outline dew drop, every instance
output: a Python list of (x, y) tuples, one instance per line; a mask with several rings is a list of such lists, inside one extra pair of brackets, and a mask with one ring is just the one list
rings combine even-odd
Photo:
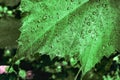
[(38, 28), (39, 28), (39, 25), (35, 26)]
[(55, 36), (58, 36), (57, 32), (56, 34), (55, 32)]
[(68, 20), (68, 24), (71, 24), (72, 23), (72, 19), (70, 17)]
[(111, 42), (108, 42), (108, 46), (112, 45), (111, 44)]
[(95, 34), (93, 32), (91, 35), (91, 38), (94, 38), (95, 36)]
[(81, 4), (81, 1), (79, 1), (78, 4)]
[(94, 15), (96, 15), (96, 12), (94, 11), (91, 13)]
[(74, 2), (74, 0), (69, 0), (72, 2)]
[(90, 22), (87, 22), (87, 25), (90, 26)]
[(19, 46), (22, 46), (24, 44), (20, 41), (18, 42)]
[(56, 14), (57, 15), (59, 15), (58, 11)]
[(105, 46), (103, 46), (103, 49), (105, 49)]
[(70, 7), (67, 7), (67, 10), (70, 10)]
[(33, 28), (31, 31), (32, 32), (34, 32)]
[(43, 26), (40, 28), (43, 29)]
[(45, 17), (44, 15), (42, 19), (44, 20), (48, 19), (47, 18), (46, 14)]
[(57, 17), (58, 20), (59, 18), (59, 13), (56, 13)]
[(37, 20), (38, 23), (42, 22), (40, 21), (42, 20)]
[(88, 33), (91, 33), (91, 30), (88, 30)]
[(57, 44), (59, 41), (60, 43), (59, 39), (56, 39)]
[(25, 30), (24, 28), (22, 32), (25, 32)]
[(107, 7), (107, 4), (102, 4), (102, 7), (105, 8)]
[(31, 42), (29, 38), (28, 40), (29, 44)]
[(53, 45), (50, 45), (50, 48), (53, 48)]

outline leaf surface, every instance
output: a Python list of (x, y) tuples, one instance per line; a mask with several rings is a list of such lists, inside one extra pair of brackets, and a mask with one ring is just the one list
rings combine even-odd
[(5, 48), (6, 47), (13, 48), (17, 48), (17, 44), (16, 40), (19, 38), (20, 32), (18, 29), (20, 28), (21, 24), (20, 20), (14, 19), (16, 18), (8, 17), (9, 16), (0, 18), (0, 48)]
[(105, 0), (89, 0), (91, 1), (85, 0), (57, 0), (59, 1), (53, 0), (22, 0), (22, 4), (21, 7), (23, 11), (24, 12), (25, 12), (27, 16), (23, 18), (23, 24), (21, 28), (20, 27), (21, 35), (18, 41), (19, 45), (18, 55), (17, 53), (16, 58), (17, 59), (24, 56), (26, 58), (32, 59), (33, 56), (34, 58), (35, 53), (47, 54), (51, 56), (51, 58), (54, 58), (55, 56), (64, 57), (68, 56), (73, 59), (77, 62), (79, 59), (82, 65), (82, 69), (84, 74), (93, 67), (96, 63), (100, 61), (100, 59), (104, 56), (108, 56), (114, 52), (116, 50), (120, 50), (120, 43), (118, 42), (120, 34), (120, 30), (118, 22), (120, 20), (118, 19), (119, 13), (119, 8), (114, 6), (111, 1)]

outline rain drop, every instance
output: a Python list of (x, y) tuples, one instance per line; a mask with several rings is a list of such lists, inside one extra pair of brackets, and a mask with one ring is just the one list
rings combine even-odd
[(103, 46), (103, 49), (105, 49), (105, 46)]
[(38, 28), (39, 28), (39, 25), (35, 26)]
[(18, 42), (19, 46), (22, 46), (24, 44), (20, 41)]
[(56, 13), (58, 20), (59, 18), (59, 13)]
[(43, 27), (40, 28), (43, 29)]
[(107, 7), (107, 4), (102, 4), (102, 7), (105, 8)]
[(40, 21), (42, 20), (37, 20), (38, 23), (42, 22)]
[(55, 32), (55, 36), (58, 36), (57, 32), (56, 34)]
[(58, 11), (56, 14), (57, 15), (59, 15)]
[(96, 15), (96, 12), (94, 11), (91, 13), (94, 15)]
[(87, 22), (87, 25), (90, 26), (90, 22)]
[(72, 17), (68, 19), (68, 24), (71, 24), (73, 22)]
[(50, 48), (53, 48), (53, 45), (50, 45)]
[(44, 17), (43, 15), (43, 20), (46, 20), (47, 18), (46, 14)]
[(22, 32), (25, 32), (25, 30), (24, 28)]
[(74, 2), (74, 0), (71, 0), (71, 2)]
[(57, 43), (60, 42), (58, 39), (56, 41)]
[(34, 32), (33, 28), (31, 31), (32, 32)]
[(67, 7), (67, 10), (70, 10), (70, 7)]
[(88, 33), (91, 33), (91, 30), (88, 30)]
[(112, 45), (111, 44), (111, 42), (108, 42), (108, 46)]
[(81, 4), (81, 1), (79, 1), (78, 4)]

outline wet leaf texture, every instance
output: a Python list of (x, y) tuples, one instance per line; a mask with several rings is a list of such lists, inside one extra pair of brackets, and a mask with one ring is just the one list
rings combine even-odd
[(120, 34), (120, 30), (118, 21), (119, 13), (118, 7), (114, 7), (112, 4), (111, 0), (110, 1), (106, 0), (71, 0), (41, 0), (22, 0), (21, 7), (21, 9), (28, 15), (23, 18), (23, 24), (21, 28), (20, 27), (21, 34), (18, 41), (19, 45), (18, 55), (17, 53), (16, 58), (17, 59), (24, 57), (29, 59), (33, 58), (35, 53), (48, 54), (52, 58), (56, 56), (63, 57), (67, 56), (67, 55), (75, 60), (80, 60), (80, 61), (82, 65), (82, 69), (83, 73), (85, 73), (89, 70), (98, 62), (99, 62), (103, 55), (108, 56), (114, 52), (116, 50), (120, 50), (119, 48), (120, 43), (118, 42)]

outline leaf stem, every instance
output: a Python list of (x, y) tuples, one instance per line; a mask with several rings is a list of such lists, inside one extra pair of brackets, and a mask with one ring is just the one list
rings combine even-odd
[(80, 68), (75, 77), (74, 80), (78, 80), (77, 79), (80, 73), (81, 69), (82, 68)]

